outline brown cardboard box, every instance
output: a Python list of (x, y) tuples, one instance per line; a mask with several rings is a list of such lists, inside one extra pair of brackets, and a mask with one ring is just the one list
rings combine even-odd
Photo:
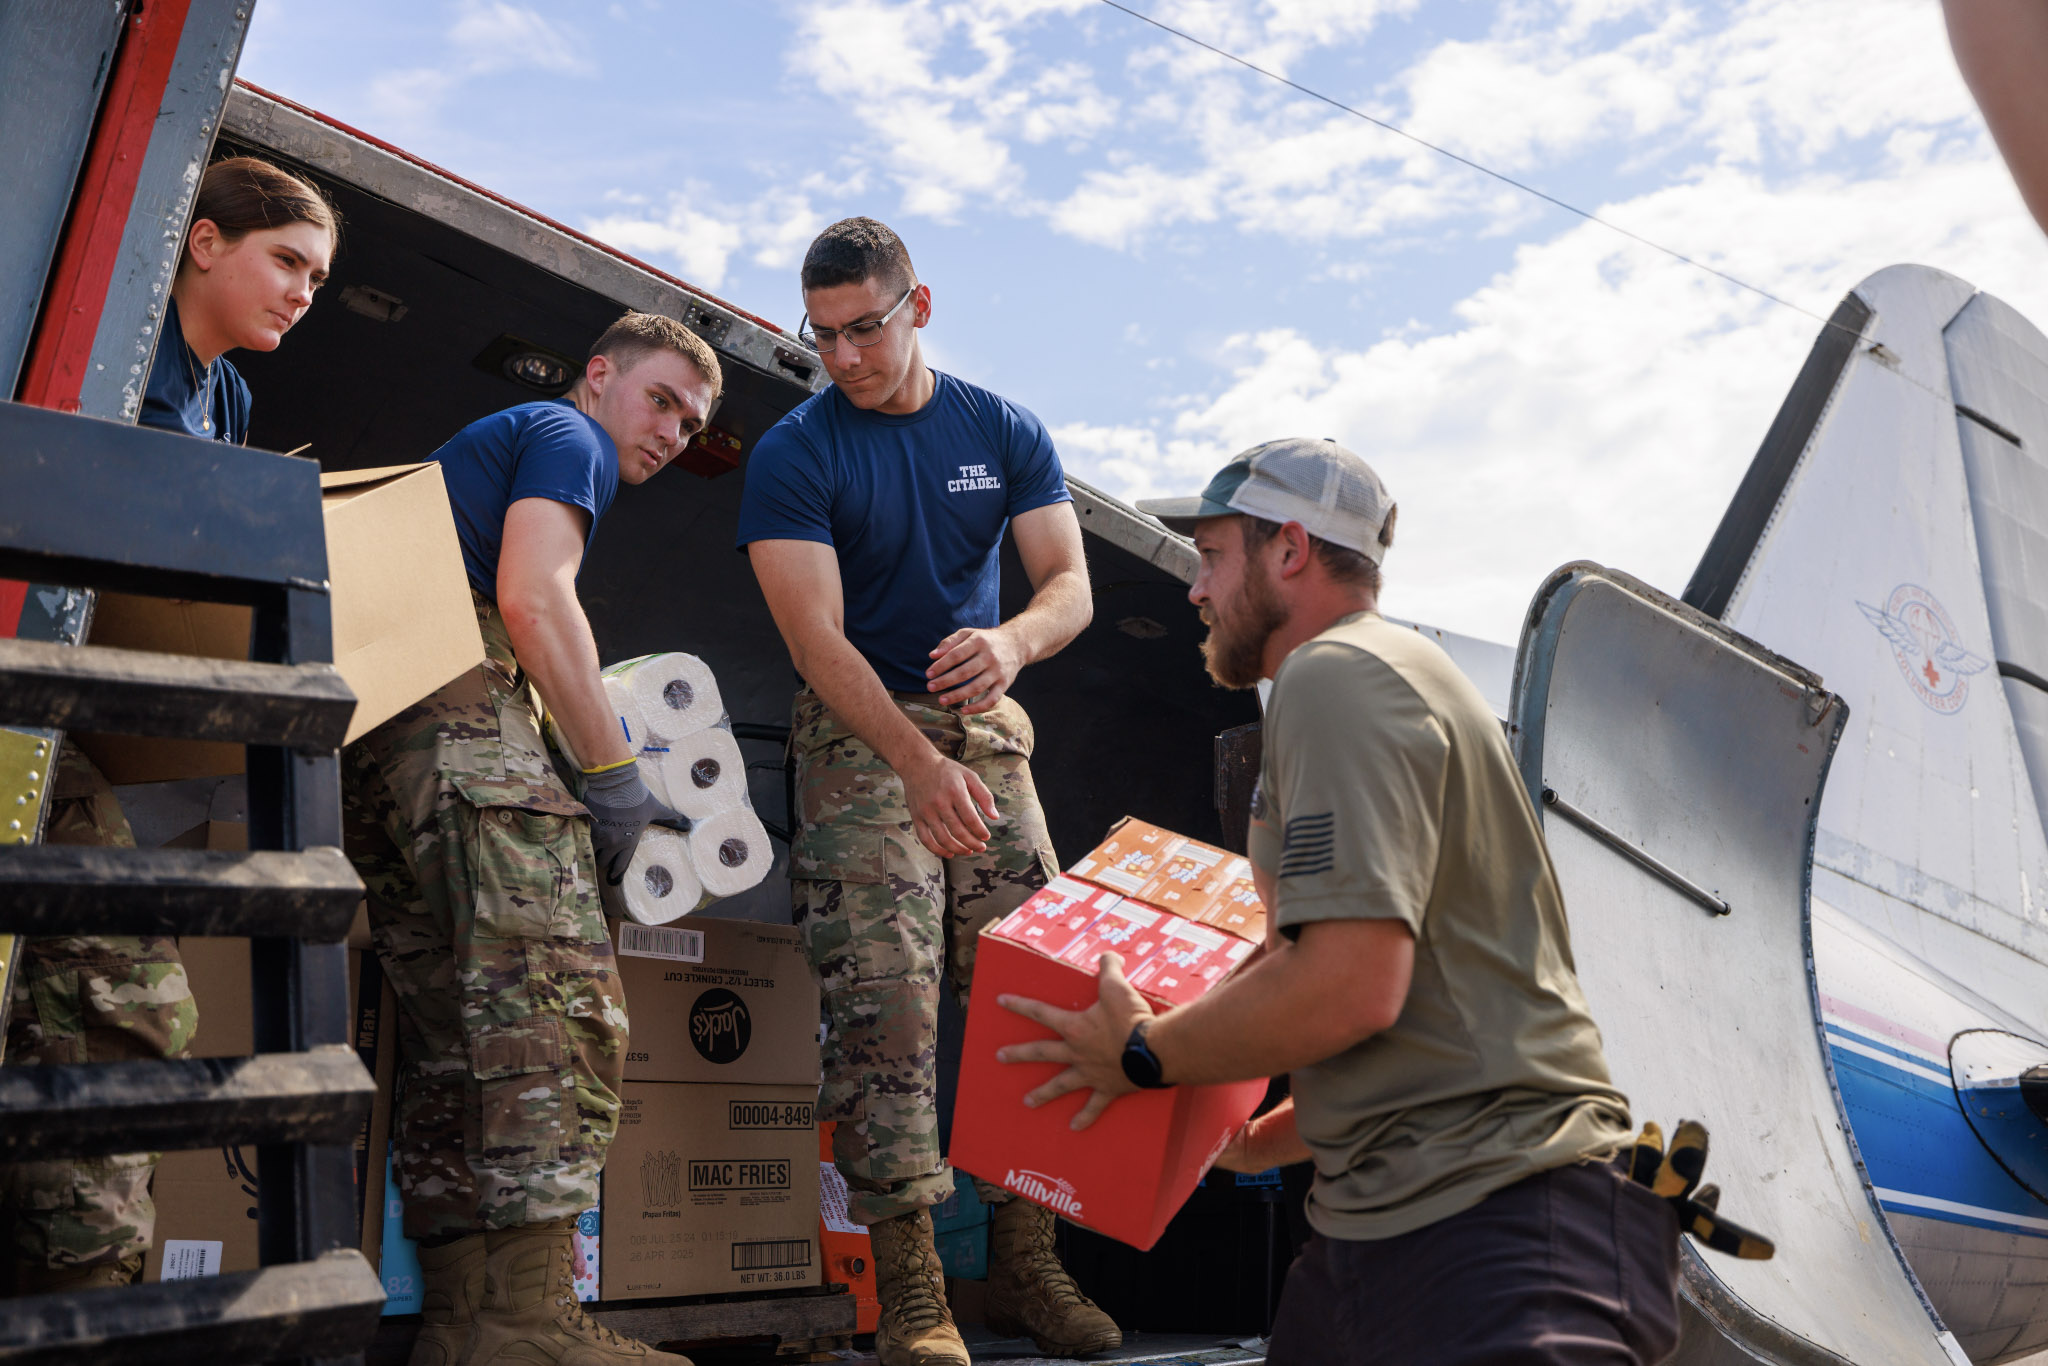
[[(209, 658), (247, 659), (252, 619), (248, 607), (101, 592), (94, 610), (90, 640), (93, 644)], [(148, 737), (78, 733), (71, 737), (114, 785), (241, 773), (245, 762), (244, 747), (238, 744)]]
[(153, 1282), (252, 1270), (258, 1267), (256, 1150), (253, 1145), (164, 1154), (157, 1167), (152, 1187), (157, 1212), (155, 1242), (145, 1257), (144, 1280)]
[(607, 1155), (602, 1199), (601, 1299), (606, 1301), (778, 1289), (820, 1284), (818, 1159), (814, 1120), (815, 1085), (768, 1086), (625, 1082), (620, 1127)]
[(1207, 923), (1257, 943), (1264, 938), (1264, 914), (1253, 888), (1250, 865), (1245, 858), (1127, 816), (1113, 826), (1106, 840), (1067, 869), (1068, 874), (1191, 920)]
[[(430, 463), (322, 474), (331, 602), (334, 663), (359, 699), (345, 739), (352, 741), (478, 663), (484, 653), (440, 467)], [(96, 607), (91, 644), (222, 658), (248, 658), (250, 614), (246, 607), (105, 593)], [(242, 746), (88, 733), (77, 741), (115, 786), (232, 773), (243, 768)]]
[(467, 576), (439, 463), (423, 463), (321, 475), (333, 598), (334, 663), (359, 698), (346, 738), (350, 742), (483, 661), (484, 651)]
[(618, 960), (631, 1027), (624, 1073), (628, 1081), (702, 1082), (816, 1086), (820, 1073), (818, 1041), (819, 995), (795, 928), (691, 916), (678, 924), (650, 927), (622, 921), (617, 934)]
[[(152, 1188), (157, 1208), (155, 1243), (145, 1258), (144, 1279), (150, 1281), (251, 1270), (258, 1266), (256, 1207), (258, 1172), (254, 1146), (234, 1146), (167, 1154), (159, 1161)], [(179, 948), (199, 1012), (199, 1027), (191, 1051), (193, 1057), (241, 1057), (254, 1050), (249, 941), (243, 938), (183, 937)], [(365, 955), (351, 952), (349, 970), (352, 1015)]]

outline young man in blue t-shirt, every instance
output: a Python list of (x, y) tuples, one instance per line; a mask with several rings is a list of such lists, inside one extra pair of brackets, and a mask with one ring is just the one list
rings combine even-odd
[[(412, 1360), (441, 1366), (502, 1361), (688, 1366), (684, 1359), (615, 1336), (582, 1315), (571, 1282), (571, 1240), (578, 1215), (597, 1203), (604, 1153), (616, 1128), (628, 1023), (604, 916), (646, 825), (679, 818), (647, 793), (599, 678), (597, 648), (574, 586), (586, 547), (619, 486), (649, 480), (701, 429), (722, 382), (716, 354), (679, 322), (629, 312), (595, 343), (582, 375), (563, 400), (526, 403), (471, 423), (438, 450), (486, 649), (485, 662), (369, 733), (343, 755), (347, 849), (368, 889), (372, 935), (403, 1012), (394, 1158), (407, 1235), (419, 1241), (427, 1318)], [(556, 774), (525, 684), (532, 681), (583, 768), (580, 802)]]
[[(820, 1118), (834, 1119), (836, 1163), (852, 1189), (851, 1214), (873, 1234), (882, 1315), (876, 1349), (883, 1366), (967, 1366), (969, 1358), (949, 1313), (928, 1209), (954, 1190), (937, 1138), (936, 1019), (941, 978), (966, 1001), (977, 933), (1039, 889), (1058, 868), (1030, 775), (1031, 721), (1007, 692), (1023, 666), (1059, 651), (1089, 623), (1092, 610), (1080, 532), (1056, 452), (1041, 422), (1014, 403), (925, 365), (916, 335), (931, 319), (931, 297), (893, 231), (859, 217), (832, 225), (810, 246), (802, 270), (807, 330), (834, 386), (802, 404), (762, 437), (748, 460), (739, 535), (802, 680), (792, 719), (803, 812), (791, 868), (796, 916), (828, 1010)], [(1071, 1356), (1118, 1346), (1118, 1327), (1080, 1293), (1053, 1255), (1053, 1214), (986, 1185), (982, 1199), (996, 1205), (986, 1319), (998, 1332), (1029, 1332), (1042, 1351)], [(999, 550), (1007, 526), (1035, 590), (1028, 607), (1007, 622), (998, 620)]]

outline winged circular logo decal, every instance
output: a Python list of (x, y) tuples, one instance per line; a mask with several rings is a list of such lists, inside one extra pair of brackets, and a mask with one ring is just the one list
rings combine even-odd
[(1969, 677), (1987, 670), (1991, 661), (1961, 645), (1953, 620), (1935, 597), (1920, 586), (1907, 584), (1895, 588), (1882, 608), (1858, 601), (1858, 610), (1886, 638), (1902, 676), (1921, 702), (1940, 714), (1958, 713), (1968, 698)]

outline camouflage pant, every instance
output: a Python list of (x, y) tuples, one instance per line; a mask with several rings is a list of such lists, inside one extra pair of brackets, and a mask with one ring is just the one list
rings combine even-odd
[[(6, 1061), (13, 1064), (106, 1062), (184, 1057), (196, 1032), (197, 1011), (173, 937), (69, 936), (32, 938), (22, 941), (7, 1032)], [(148, 1189), (160, 1153), (140, 1153), (85, 1159), (49, 1160), (0, 1166), (0, 1200), (7, 1207), (13, 1256), (48, 1267), (95, 1265), (144, 1253), (153, 1241), (155, 1208)], [(45, 838), (51, 844), (135, 847), (134, 835), (106, 780), (69, 742), (62, 747), (49, 792), (51, 807)]]
[(344, 815), (348, 853), (367, 886), (373, 939), (400, 1006), (400, 1070), (395, 1118), (395, 1162), (407, 1236), (426, 1239), (540, 1223), (576, 1214), (596, 1203), (604, 1152), (616, 1130), (627, 1027), (625, 1003), (599, 901), (586, 811), (563, 788), (548, 757), (497, 611), (479, 598), (488, 662), (385, 723), (343, 753)]
[[(818, 1118), (836, 1120), (833, 1157), (852, 1189), (852, 1218), (870, 1224), (945, 1200), (954, 1187), (937, 1135), (937, 1015), (942, 975), (965, 1007), (979, 929), (1011, 911), (1058, 870), (1029, 767), (1034, 732), (1022, 707), (1007, 698), (989, 713), (968, 717), (910, 694), (895, 694), (897, 704), (943, 754), (972, 768), (994, 795), (1001, 818), (984, 853), (945, 860), (927, 850), (914, 834), (902, 782), (890, 768), (807, 688), (795, 700), (792, 742), (797, 754), (802, 827), (791, 859), (795, 916), (821, 987), (828, 1023)], [(977, 1182), (985, 1201), (997, 1204), (1009, 1196)]]

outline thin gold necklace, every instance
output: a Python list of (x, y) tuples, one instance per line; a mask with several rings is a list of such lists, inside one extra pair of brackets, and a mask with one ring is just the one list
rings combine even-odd
[(181, 341), (190, 379), (194, 388), (201, 390), (202, 404), (202, 431), (211, 432), (211, 401), (216, 362), (209, 362), (204, 369), (204, 384), (194, 364), (194, 352), (183, 339), (181, 327)]

